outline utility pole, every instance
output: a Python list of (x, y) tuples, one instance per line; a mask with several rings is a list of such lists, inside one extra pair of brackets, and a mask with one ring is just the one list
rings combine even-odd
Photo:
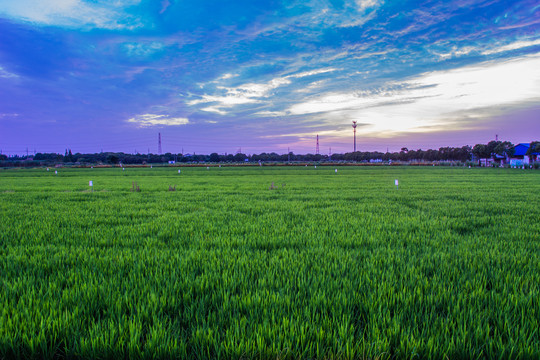
[(288, 147), (288, 162), (290, 162), (290, 147)]
[(317, 133), (316, 142), (316, 153), (318, 156), (319, 152), (319, 137)]
[(162, 146), (161, 137), (161, 133), (158, 133), (158, 154), (161, 155), (162, 153)]
[(354, 150), (352, 151), (356, 152), (356, 133), (357, 121), (352, 121), (353, 125), (352, 124), (354, 135)]

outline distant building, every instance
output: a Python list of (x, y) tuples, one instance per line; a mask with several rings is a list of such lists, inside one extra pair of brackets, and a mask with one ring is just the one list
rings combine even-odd
[(526, 143), (520, 143), (514, 147), (514, 154), (510, 157), (509, 162), (511, 166), (520, 166), (529, 165), (530, 161), (530, 157), (526, 154), (530, 146), (530, 144)]
[(169, 164), (175, 164), (175, 161), (173, 160), (168, 161)]

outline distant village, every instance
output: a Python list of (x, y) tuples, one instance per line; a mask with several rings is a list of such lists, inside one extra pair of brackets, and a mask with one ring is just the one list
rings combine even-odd
[(66, 149), (64, 154), (37, 152), (33, 154), (9, 156), (0, 153), (0, 167), (72, 166), (82, 166), (99, 165), (103, 166), (132, 165), (165, 164), (169, 165), (221, 163), (252, 165), (259, 165), (269, 163), (293, 164), (306, 163), (350, 163), (380, 165), (385, 164), (406, 164), (427, 165), (431, 164), (446, 165), (463, 165), (489, 167), (521, 167), (540, 168), (540, 141), (535, 141), (528, 143), (520, 143), (515, 145), (507, 141), (499, 141), (495, 140), (485, 144), (478, 144), (473, 147), (468, 146), (458, 147), (442, 147), (437, 150), (415, 150), (403, 148), (398, 152), (375, 152), (360, 151), (344, 153), (322, 154), (318, 153), (298, 154), (291, 152), (283, 154), (271, 153), (245, 154), (240, 151), (234, 154), (220, 154), (216, 153), (206, 154), (168, 153), (160, 154), (142, 153), (130, 154), (121, 152), (73, 153), (71, 149)]

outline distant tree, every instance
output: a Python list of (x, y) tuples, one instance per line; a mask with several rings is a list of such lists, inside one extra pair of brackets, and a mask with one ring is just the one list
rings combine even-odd
[(429, 161), (434, 161), (439, 160), (439, 153), (438, 151), (433, 149), (429, 149), (424, 152), (424, 160)]
[(71, 149), (67, 149), (66, 148), (65, 153), (63, 160), (65, 162), (72, 162), (74, 161), (74, 157), (72, 153)]
[(495, 154), (512, 156), (513, 154), (514, 145), (507, 141), (501, 142), (500, 140), (497, 145), (494, 147), (493, 152)]
[(220, 157), (219, 154), (214, 152), (215, 153), (211, 153), (209, 157), (209, 161), (215, 163), (220, 161)]
[(111, 154), (107, 156), (107, 162), (110, 164), (117, 164), (119, 161), (119, 157), (117, 155)]
[(407, 161), (408, 159), (408, 149), (406, 147), (402, 147), (400, 152), (399, 155), (399, 160), (403, 161)]
[(540, 153), (540, 141), (534, 141), (530, 143), (530, 146), (528, 150), (527, 151), (527, 155), (530, 155), (534, 153)]
[(241, 153), (238, 153), (234, 155), (234, 161), (239, 162), (244, 162), (244, 160), (245, 160), (247, 156), (245, 154)]
[(472, 152), (476, 158), (488, 158), (490, 157), (490, 153), (487, 146), (483, 144), (477, 144), (473, 147)]

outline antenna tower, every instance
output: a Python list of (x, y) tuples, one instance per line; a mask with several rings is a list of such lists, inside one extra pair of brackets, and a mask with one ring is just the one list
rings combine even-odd
[(316, 142), (316, 153), (318, 156), (319, 152), (319, 137), (317, 133)]
[(495, 139), (495, 141), (498, 141), (498, 134), (496, 134)]
[(352, 151), (356, 152), (356, 133), (357, 121), (352, 121), (353, 125), (352, 124), (354, 135), (354, 150)]
[(161, 155), (162, 153), (162, 146), (161, 137), (161, 133), (158, 133), (158, 154)]

